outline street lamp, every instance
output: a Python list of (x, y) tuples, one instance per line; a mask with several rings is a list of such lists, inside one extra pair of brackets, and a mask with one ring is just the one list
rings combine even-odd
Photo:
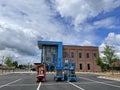
[(4, 55), (2, 58), (2, 75), (3, 73), (3, 67), (4, 59)]

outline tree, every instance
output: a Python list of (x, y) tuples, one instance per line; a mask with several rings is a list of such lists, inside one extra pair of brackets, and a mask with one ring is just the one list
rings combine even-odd
[(14, 61), (13, 63), (13, 67), (14, 65), (16, 69), (18, 66), (18, 62), (16, 61)]
[(18, 66), (20, 69), (24, 69), (28, 66), (25, 65), (22, 65), (22, 64)]
[(13, 66), (12, 59), (10, 57), (6, 57), (8, 58), (5, 58), (5, 63), (8, 67), (12, 67)]
[(107, 71), (108, 67), (109, 66), (105, 63), (104, 58), (100, 58), (99, 56), (96, 60), (97, 65), (99, 65), (100, 66), (102, 71)]
[(114, 62), (119, 60), (117, 56), (116, 57), (114, 47), (107, 45), (103, 48), (105, 49), (101, 52), (104, 54), (104, 57), (100, 58), (100, 57), (96, 59), (97, 66), (98, 65), (101, 67), (102, 71), (107, 71), (111, 64)]
[(104, 47), (104, 49), (102, 53), (104, 54), (105, 61), (106, 59), (106, 64), (110, 65), (109, 66), (114, 62), (118, 60), (117, 55), (116, 57), (114, 47), (107, 45)]

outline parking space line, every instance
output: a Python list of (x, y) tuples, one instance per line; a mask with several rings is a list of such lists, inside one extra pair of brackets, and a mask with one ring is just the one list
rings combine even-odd
[(40, 82), (37, 88), (37, 90), (39, 90), (41, 85), (41, 82)]
[(81, 90), (86, 90), (82, 88), (81, 87), (76, 85), (76, 84), (69, 82), (68, 83)]
[(114, 87), (120, 88), (120, 86), (115, 85), (106, 83), (105, 82), (101, 82), (94, 80), (82, 77), (78, 77), (85, 80), (91, 81), (102, 84)]
[(18, 87), (29, 86), (37, 86), (39, 84), (17, 84), (15, 85), (7, 85), (10, 87), (17, 87), (20, 86)]
[(17, 79), (17, 80), (10, 82), (6, 84), (0, 86), (0, 88), (2, 88), (9, 85), (21, 80), (22, 79)]
[(53, 85), (68, 85), (70, 83), (49, 83), (45, 84), (45, 83), (41, 85), (48, 85), (46, 86), (50, 85), (48, 86)]

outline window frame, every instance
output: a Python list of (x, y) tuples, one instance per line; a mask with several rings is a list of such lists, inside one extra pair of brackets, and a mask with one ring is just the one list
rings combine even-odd
[(80, 62), (79, 67), (81, 71), (83, 68), (82, 64)]
[(82, 57), (82, 53), (80, 51), (79, 53), (79, 59), (83, 58)]
[(90, 70), (90, 64), (87, 64), (87, 69)]
[(90, 54), (88, 53), (86, 53), (86, 58), (90, 58)]
[(74, 52), (71, 52), (71, 56), (69, 57), (74, 58)]

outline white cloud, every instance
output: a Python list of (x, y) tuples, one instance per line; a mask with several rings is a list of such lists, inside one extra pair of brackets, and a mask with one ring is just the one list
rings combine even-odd
[(66, 18), (67, 17), (72, 17), (73, 19), (73, 20), (72, 24), (76, 26), (74, 27), (78, 27), (80, 23), (81, 24), (83, 23), (89, 18), (91, 18), (96, 16), (100, 13), (103, 12), (107, 12), (119, 6), (120, 6), (120, 2), (119, 0), (113, 1), (115, 0), (98, 0), (100, 1), (96, 0), (68, 0), (70, 1), (64, 0), (53, 0), (55, 1), (54, 4), (55, 2), (57, 13), (58, 11), (61, 16)]
[[(109, 33), (108, 35), (104, 40), (104, 41), (99, 47), (100, 52), (104, 50), (105, 44), (112, 46), (115, 48), (116, 55), (120, 58), (120, 34), (116, 34), (113, 32)], [(103, 56), (102, 52), (100, 55)]]
[(102, 26), (107, 27), (113, 24), (114, 19), (112, 18), (108, 18), (98, 21), (94, 22), (94, 25), (101, 27)]
[[(76, 41), (77, 43), (77, 38), (75, 38), (76, 36), (72, 33), (63, 34), (65, 31), (66, 33), (64, 26), (57, 22), (53, 19), (52, 15), (55, 13), (50, 10), (50, 6), (49, 8), (44, 1), (45, 0), (38, 0), (34, 1), (34, 0), (25, 1), (21, 2), (21, 0), (15, 1), (17, 0), (10, 0), (12, 1), (6, 0), (1, 0), (0, 3), (0, 12), (1, 10), (0, 17), (0, 37), (1, 35), (0, 44), (0, 53), (2, 53), (2, 56), (11, 56), (11, 54), (15, 56), (17, 54), (18, 57), (29, 58), (35, 59), (36, 58), (33, 56), (36, 56), (39, 54), (39, 50), (37, 46), (37, 41), (40, 40), (48, 40), (63, 41), (64, 44), (75, 44)], [(34, 58), (30, 57), (28, 56), (32, 56), (34, 57)], [(37, 59), (40, 60), (40, 59), (41, 58)], [(24, 59), (23, 62), (25, 62)], [(17, 4), (14, 4), (15, 3)]]
[(93, 23), (93, 27), (98, 28), (102, 27), (110, 29), (120, 28), (120, 27), (115, 25), (115, 24), (117, 20), (113, 17), (109, 17), (98, 21), (96, 21)]
[[(16, 56), (26, 58), (30, 56), (35, 56), (38, 54), (39, 50), (37, 47), (37, 41), (40, 40), (49, 40), (52, 36), (58, 35), (57, 32), (59, 29), (59, 24), (51, 23), (49, 19), (50, 19), (50, 15), (54, 14), (49, 10), (49, 7), (45, 4), (44, 0), (40, 0), (35, 1), (33, 0), (25, 1), (21, 2), (21, 0), (15, 1), (17, 0), (10, 0), (12, 1), (6, 0), (1, 0), (0, 3), (0, 37), (1, 35), (0, 44), (0, 52), (2, 55), (3, 56), (11, 56), (11, 54), (15, 56), (17, 53), (18, 55)], [(35, 58), (30, 57), (34, 60)], [(25, 63), (24, 59), (23, 62)], [(40, 60), (40, 59), (41, 58), (37, 59)], [(14, 4), (15, 3), (17, 4)]]
[[(11, 56), (18, 57), (20, 62), (22, 63), (22, 61), (24, 62), (29, 59), (32, 58), (32, 60), (37, 60), (41, 59), (35, 58), (35, 56), (39, 57), (39, 50), (37, 46), (37, 41), (39, 40), (62, 41), (64, 45), (65, 44), (70, 44), (77, 45), (75, 44), (82, 45), (93, 45), (94, 41), (98, 39), (94, 32), (93, 33), (94, 26), (102, 26), (101, 22), (105, 22), (101, 20), (95, 23), (95, 25), (91, 25), (85, 22), (87, 19), (96, 16), (103, 11), (107, 12), (119, 6), (120, 2), (120, 1), (116, 1), (110, 0), (112, 1), (102, 0), (98, 1), (94, 0), (54, 0), (50, 1), (52, 2), (51, 7), (50, 6), (46, 4), (45, 0), (23, 0), (21, 3), (21, 0), (0, 0), (0, 37), (1, 35), (0, 44), (0, 52), (2, 56)], [(72, 18), (70, 22), (70, 26), (73, 25), (73, 26), (72, 30), (69, 26), (70, 31), (68, 29), (64, 23), (59, 22), (59, 20), (55, 19), (56, 14), (60, 14), (63, 19), (70, 18), (68, 17)], [(118, 36), (115, 38), (119, 38)], [(108, 23), (106, 26), (109, 25)], [(53, 9), (50, 8), (52, 7)], [(23, 59), (25, 60), (20, 60)]]
[(80, 44), (83, 46), (93, 46), (93, 44), (89, 41), (86, 40), (82, 43)]
[(107, 37), (106, 36), (105, 41), (107, 44), (114, 45), (120, 45), (120, 34), (115, 34), (114, 32), (110, 32), (112, 33), (109, 33)]

